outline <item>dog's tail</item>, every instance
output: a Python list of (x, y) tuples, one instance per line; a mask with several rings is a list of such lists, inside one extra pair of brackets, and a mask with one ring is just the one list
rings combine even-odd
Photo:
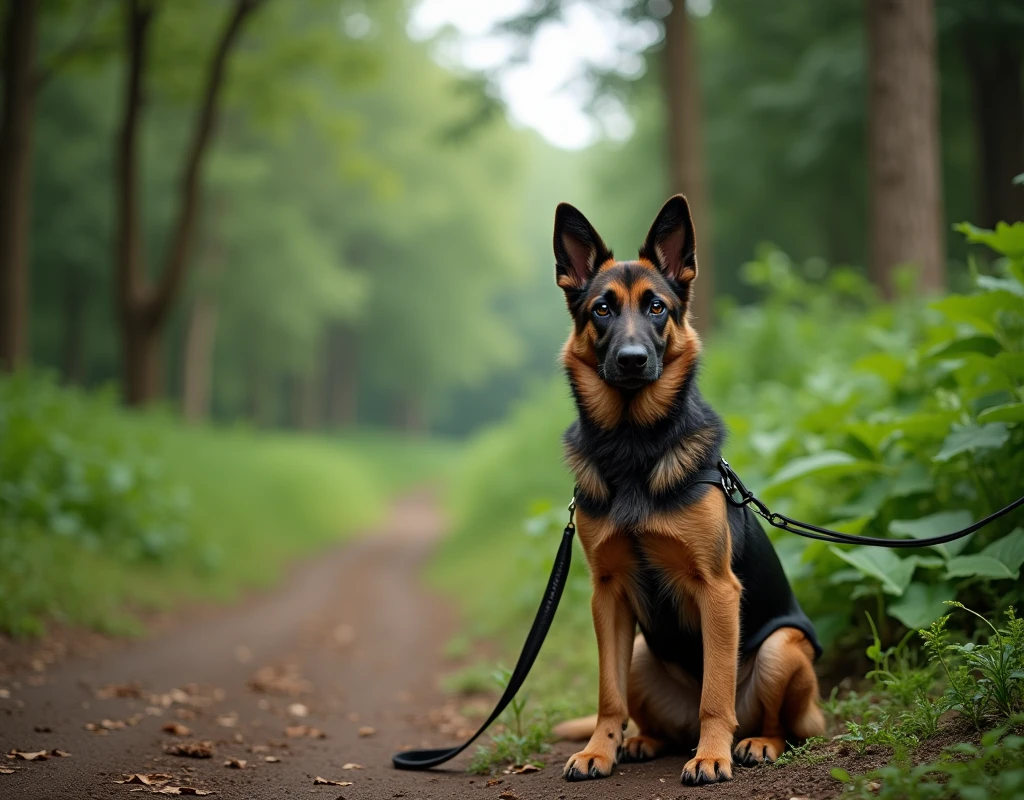
[(565, 721), (553, 727), (553, 732), (559, 739), (571, 741), (582, 741), (590, 738), (593, 734), (597, 725), (597, 715), (596, 714)]

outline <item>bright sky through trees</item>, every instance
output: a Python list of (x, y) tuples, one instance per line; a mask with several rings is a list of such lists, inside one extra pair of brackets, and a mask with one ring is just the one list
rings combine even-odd
[[(604, 70), (613, 69), (626, 75), (636, 75), (644, 68), (640, 53), (661, 37), (661, 31), (650, 21), (632, 25), (610, 11), (612, 5), (580, 3), (570, 4), (563, 21), (548, 23), (530, 45), (525, 61), (501, 72), (496, 81), (514, 122), (535, 128), (549, 141), (563, 148), (579, 149), (593, 143), (602, 133), (614, 139), (625, 139), (632, 133), (633, 123), (625, 109), (614, 100), (602, 99), (593, 118), (584, 109), (591, 96), (591, 81), (584, 75), (588, 65)], [(528, 9), (530, 0), (422, 0), (413, 10), (408, 31), (416, 38), (431, 37), (450, 26), (456, 35), (441, 38), (435, 55), (445, 65), (486, 71), (510, 60), (515, 46), (511, 38), (492, 34), (495, 25)], [(668, 0), (654, 0), (652, 12), (668, 12)]]

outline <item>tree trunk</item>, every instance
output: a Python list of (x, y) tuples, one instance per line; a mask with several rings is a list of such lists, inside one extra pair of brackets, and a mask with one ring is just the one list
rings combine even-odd
[(212, 381), (218, 311), (213, 299), (200, 294), (194, 302), (188, 319), (183, 367), (182, 410), (186, 419), (195, 422), (207, 421), (210, 414)]
[(708, 334), (713, 325), (714, 272), (713, 267), (713, 247), (709, 193), (706, 176), (703, 134), (703, 114), (698, 72), (698, 60), (691, 19), (684, 0), (673, 0), (671, 11), (665, 19), (665, 89), (668, 112), (668, 135), (672, 193), (680, 192), (686, 195), (693, 215), (696, 234), (699, 276), (691, 299), (691, 318), (699, 333)]
[(159, 396), (163, 386), (163, 361), (162, 338), (159, 331), (152, 327), (148, 318), (136, 318), (131, 320), (127, 326), (122, 325), (122, 343), (125, 374), (125, 402), (131, 406), (140, 406)]
[(70, 266), (64, 271), (63, 302), (64, 311), (63, 315), (62, 370), (64, 381), (70, 385), (85, 385), (85, 341), (86, 331), (85, 320), (88, 296), (88, 281), (84, 279), (80, 271), (74, 267)]
[(31, 162), (36, 84), (34, 72), (37, 22), (37, 5), (35, 0), (11, 0), (6, 22), (3, 87), (3, 118), (0, 124), (0, 371), (13, 370), (27, 362), (29, 355), (29, 229), (31, 206)]
[(125, 100), (117, 157), (118, 168), (117, 299), (122, 336), (126, 338), (144, 329), (148, 340), (135, 345), (125, 342), (125, 400), (130, 405), (144, 405), (159, 396), (162, 390), (161, 366), (133, 364), (129, 356), (159, 358), (162, 334), (172, 306), (180, 290), (188, 265), (198, 207), (201, 170), (213, 133), (228, 57), (237, 40), (245, 20), (263, 0), (237, 0), (219, 39), (208, 70), (201, 103), (184, 165), (178, 199), (177, 214), (163, 271), (156, 286), (148, 285), (143, 264), (138, 186), (138, 130), (141, 117), (146, 50), (154, 9), (142, 0), (127, 0), (128, 61)]
[(328, 421), (332, 427), (344, 427), (354, 425), (357, 415), (357, 374), (358, 360), (357, 341), (354, 331), (340, 324), (331, 333), (329, 340), (328, 387)]
[(321, 420), (321, 395), (319, 378), (315, 373), (298, 377), (293, 377), (290, 381), (291, 402), (292, 410), (292, 421), (295, 427), (304, 431), (313, 431), (319, 427)]
[(887, 299), (894, 295), (893, 270), (900, 265), (915, 264), (919, 269), (919, 286), (926, 292), (940, 291), (945, 285), (943, 210), (940, 176), (936, 36), (933, 0), (866, 0), (869, 73), (868, 145), (871, 247), (870, 268), (873, 279)]
[(1015, 41), (993, 42), (991, 36), (980, 36), (969, 30), (964, 36), (964, 50), (971, 83), (979, 169), (979, 224), (993, 228), (998, 221), (1012, 222), (1024, 220), (1024, 187), (1015, 186), (1011, 183), (1015, 176), (1024, 172), (1024, 82), (1022, 78), (1022, 47)]
[(418, 436), (425, 434), (427, 430), (427, 417), (426, 408), (421, 396), (409, 392), (402, 395), (399, 401), (397, 422), (399, 428), (408, 434)]

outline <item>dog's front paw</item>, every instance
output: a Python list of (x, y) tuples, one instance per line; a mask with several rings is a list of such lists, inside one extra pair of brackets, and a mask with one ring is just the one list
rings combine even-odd
[(620, 760), (625, 763), (646, 761), (655, 758), (663, 747), (661, 742), (651, 737), (643, 735), (637, 735), (626, 740), (622, 747)]
[(615, 763), (613, 755), (598, 752), (588, 749), (577, 753), (568, 759), (563, 772), (563, 777), (570, 781), (576, 781), (607, 777), (612, 773)]
[(732, 776), (731, 756), (708, 757), (699, 755), (685, 764), (681, 774), (681, 782), (685, 785), (695, 786), (703, 784), (731, 780)]
[(751, 737), (741, 740), (737, 745), (734, 751), (734, 757), (736, 762), (748, 767), (764, 762), (774, 762), (784, 750), (785, 744), (784, 740), (780, 738)]

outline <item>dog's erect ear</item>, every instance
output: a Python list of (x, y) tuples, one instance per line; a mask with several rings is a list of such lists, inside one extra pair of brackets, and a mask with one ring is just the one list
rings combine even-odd
[(655, 264), (668, 278), (681, 284), (689, 284), (697, 275), (697, 267), (694, 229), (688, 203), (683, 195), (675, 195), (667, 201), (656, 218), (640, 251), (640, 257), (648, 260)]
[(556, 264), (556, 283), (567, 292), (578, 291), (584, 287), (599, 266), (612, 258), (612, 254), (585, 216), (573, 206), (562, 202), (556, 207), (553, 244)]

